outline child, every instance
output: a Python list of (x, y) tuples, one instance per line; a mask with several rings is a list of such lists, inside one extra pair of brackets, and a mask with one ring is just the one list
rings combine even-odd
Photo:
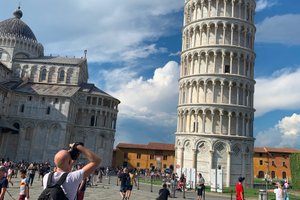
[(20, 193), (19, 200), (22, 200), (29, 199), (29, 181), (26, 177), (26, 175), (27, 171), (25, 169), (21, 169), (20, 171), (20, 175), (22, 179), (20, 183)]

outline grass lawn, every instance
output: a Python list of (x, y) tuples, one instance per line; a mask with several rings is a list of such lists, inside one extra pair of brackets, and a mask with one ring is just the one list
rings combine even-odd
[[(143, 183), (151, 184), (151, 179), (149, 178), (138, 178), (140, 179), (136, 181), (140, 181), (138, 182)], [(157, 180), (153, 179), (152, 182), (153, 185), (162, 185), (162, 181), (161, 180)]]

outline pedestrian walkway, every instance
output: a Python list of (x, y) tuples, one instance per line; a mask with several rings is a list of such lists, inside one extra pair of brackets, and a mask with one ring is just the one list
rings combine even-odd
[[(85, 200), (117, 200), (121, 199), (119, 192), (119, 186), (117, 186), (116, 177), (111, 177), (111, 180), (103, 178), (103, 183), (97, 183), (97, 185), (87, 188), (85, 195)], [(135, 186), (133, 190), (131, 200), (154, 200), (158, 196), (158, 192), (161, 187), (159, 186), (153, 185), (151, 193), (151, 185), (145, 184), (140, 184), (139, 190)], [(11, 198), (8, 193), (5, 196), (5, 200), (11, 200), (18, 199), (19, 188), (19, 184), (20, 180), (19, 178), (13, 180), (14, 185), (9, 187), (8, 191), (12, 196)], [(42, 190), (41, 180), (35, 179), (33, 185), (30, 189), (30, 200), (36, 200), (40, 194)], [(176, 192), (176, 200), (182, 200), (184, 199), (189, 200), (196, 200), (196, 192), (192, 191), (188, 191), (184, 194), (186, 198), (183, 198), (183, 192)], [(206, 196), (206, 200), (230, 200), (230, 197), (218, 194), (214, 194), (208, 193)]]

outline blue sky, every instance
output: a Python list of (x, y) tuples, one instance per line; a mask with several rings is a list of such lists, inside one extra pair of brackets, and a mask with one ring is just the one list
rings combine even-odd
[[(138, 143), (159, 142), (174, 143), (177, 119), (178, 84), (181, 43), (181, 30), (183, 22), (183, 0), (117, 0), (113, 1), (95, 0), (73, 1), (75, 0), (53, 1), (27, 0), (21, 2), (23, 14), (23, 20), (31, 27), (37, 38), (44, 46), (46, 55), (74, 56), (79, 57), (83, 56), (83, 50), (88, 49), (89, 73), (90, 82), (94, 82), (97, 86), (120, 100), (119, 111), (115, 144), (122, 142)], [(255, 47), (256, 54), (255, 71), (256, 86), (255, 91), (255, 115), (254, 134), (256, 138), (255, 146), (292, 147), (300, 148), (300, 23), (300, 0), (257, 0), (256, 25), (257, 29)], [(0, 20), (10, 18), (18, 4), (17, 0), (6, 1), (0, 0)]]

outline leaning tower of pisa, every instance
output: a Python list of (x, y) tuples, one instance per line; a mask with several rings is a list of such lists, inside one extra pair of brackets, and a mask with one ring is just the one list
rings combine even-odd
[(253, 165), (252, 156), (254, 144), (253, 129), (254, 110), (253, 106), (254, 84), (254, 63), (255, 59), (254, 46), (254, 38), (255, 34), (254, 17), (256, 4), (255, 0), (184, 0), (184, 22), (182, 38), (182, 49), (179, 88), (178, 119), (176, 137), (176, 168), (195, 168), (197, 173), (202, 173), (207, 183), (210, 184), (210, 175), (211, 169), (221, 168), (223, 173), (223, 186), (235, 185), (239, 176), (244, 176), (248, 185), (253, 183)]

